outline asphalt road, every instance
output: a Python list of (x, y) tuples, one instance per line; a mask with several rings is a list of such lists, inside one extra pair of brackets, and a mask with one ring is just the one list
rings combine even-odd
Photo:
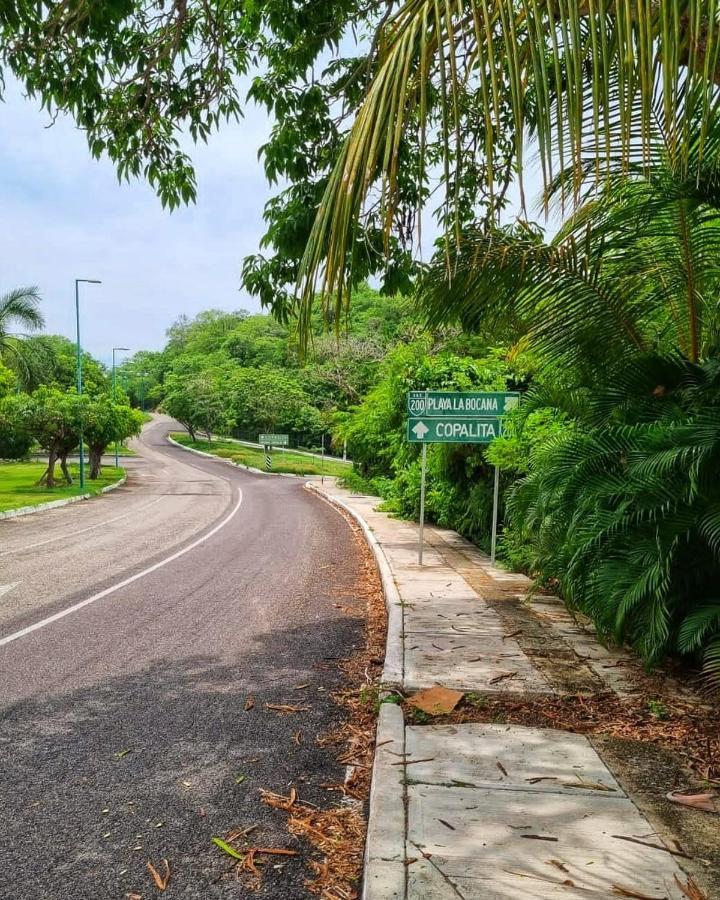
[[(258, 892), (226, 872), (229, 860), (212, 844), (212, 837), (255, 824), (255, 845), (304, 849), (285, 829), (283, 814), (259, 804), (259, 788), (286, 793), (292, 783), (309, 802), (327, 803), (325, 784), (341, 782), (344, 774), (331, 752), (318, 747), (313, 738), (340, 719), (329, 693), (339, 682), (336, 661), (362, 642), (362, 622), (339, 608), (351, 606), (361, 563), (353, 534), (337, 512), (304, 490), (301, 480), (258, 476), (175, 449), (163, 439), (170, 420), (157, 420), (144, 431), (136, 458), (126, 460), (130, 474), (127, 486), (103, 498), (0, 523), (0, 897), (4, 900), (120, 900), (133, 893), (145, 899), (158, 896), (145, 864), (169, 859), (173, 878), (163, 898), (307, 897), (304, 857), (281, 859), (277, 868), (268, 867)], [(265, 703), (306, 705), (307, 712), (284, 715), (265, 709)]]

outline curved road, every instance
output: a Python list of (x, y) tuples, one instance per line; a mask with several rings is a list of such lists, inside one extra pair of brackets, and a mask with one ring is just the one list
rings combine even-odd
[[(145, 864), (168, 858), (174, 875), (164, 898), (251, 897), (247, 884), (223, 875), (228, 863), (210, 839), (253, 824), (256, 845), (302, 848), (286, 832), (282, 815), (259, 804), (260, 787), (285, 793), (292, 782), (310, 802), (326, 803), (325, 783), (342, 781), (343, 769), (313, 739), (339, 718), (329, 694), (339, 681), (335, 661), (362, 641), (361, 620), (340, 610), (352, 606), (361, 561), (353, 533), (337, 513), (305, 490), (299, 480), (258, 476), (183, 452), (164, 439), (172, 420), (157, 417), (143, 432), (124, 487), (99, 499), (0, 523), (0, 818), (0, 897), (10, 900), (99, 900), (157, 896)], [(307, 872), (301, 856), (268, 869), (255, 896), (302, 899)], [(309, 706), (307, 712), (282, 716), (265, 708), (265, 702)]]

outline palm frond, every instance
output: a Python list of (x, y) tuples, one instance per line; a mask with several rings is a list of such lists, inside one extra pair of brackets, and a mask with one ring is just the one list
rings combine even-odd
[(3, 348), (3, 343), (9, 335), (11, 329), (18, 325), (23, 328), (33, 331), (41, 329), (44, 324), (44, 319), (39, 309), (40, 297), (37, 287), (15, 288), (0, 297), (0, 353)]
[[(301, 264), (299, 286), (304, 307), (309, 307), (318, 288), (324, 295), (335, 294), (337, 305), (345, 303), (353, 228), (371, 191), (378, 185), (389, 233), (397, 194), (398, 161), (404, 134), (411, 129), (419, 132), (421, 147), (432, 124), (427, 102), (428, 82), (440, 97), (439, 131), (443, 147), (444, 184), (458, 183), (460, 174), (450, 170), (461, 158), (455, 151), (460, 87), (475, 82), (482, 97), (485, 117), (485, 154), (492, 160), (495, 145), (510, 132), (517, 171), (521, 179), (529, 129), (538, 147), (545, 183), (552, 182), (556, 169), (567, 173), (576, 201), (589, 176), (596, 181), (635, 165), (646, 171), (657, 158), (658, 139), (680, 173), (688, 172), (691, 157), (701, 161), (716, 125), (720, 101), (720, 43), (719, 0), (595, 0), (583, 5), (533, 0), (408, 0), (384, 26), (372, 82), (331, 176)], [(532, 118), (528, 112), (528, 98), (532, 98)]]

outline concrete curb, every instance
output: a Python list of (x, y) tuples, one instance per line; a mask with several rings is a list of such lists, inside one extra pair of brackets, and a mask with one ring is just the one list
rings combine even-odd
[(266, 476), (297, 478), (308, 478), (313, 476), (290, 473), (269, 472), (235, 462), (230, 459), (195, 449), (187, 446), (166, 435), (167, 441), (171, 444), (190, 453), (227, 464), (235, 468), (241, 468), (251, 473)]
[(37, 512), (66, 506), (80, 501), (89, 499), (113, 491), (126, 483), (127, 479), (127, 474), (116, 482), (103, 488), (97, 494), (89, 493), (54, 501), (49, 501), (38, 505), (22, 507), (5, 511), (0, 513), (0, 520), (20, 517)]
[(367, 522), (354, 510), (340, 499), (329, 496), (318, 484), (308, 483), (307, 487), (327, 502), (340, 508), (351, 516), (361, 527), (368, 543), (373, 551), (381, 579), (388, 617), (385, 659), (383, 670), (382, 683), (384, 687), (403, 689), (404, 680), (404, 619), (401, 598), (389, 564), (384, 552)]
[(380, 707), (377, 726), (376, 747), (372, 776), (365, 855), (362, 900), (405, 900), (407, 871), (405, 842), (406, 822), (406, 787), (405, 766), (401, 764), (405, 758), (405, 729), (402, 709), (393, 703), (383, 703)]

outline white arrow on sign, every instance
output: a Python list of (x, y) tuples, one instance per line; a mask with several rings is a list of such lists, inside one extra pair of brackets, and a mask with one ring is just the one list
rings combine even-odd
[(422, 441), (427, 434), (428, 434), (430, 430), (421, 420), (411, 429), (418, 439)]
[(19, 581), (11, 583), (2, 585), (0, 583), (0, 597), (7, 593), (22, 582)]

